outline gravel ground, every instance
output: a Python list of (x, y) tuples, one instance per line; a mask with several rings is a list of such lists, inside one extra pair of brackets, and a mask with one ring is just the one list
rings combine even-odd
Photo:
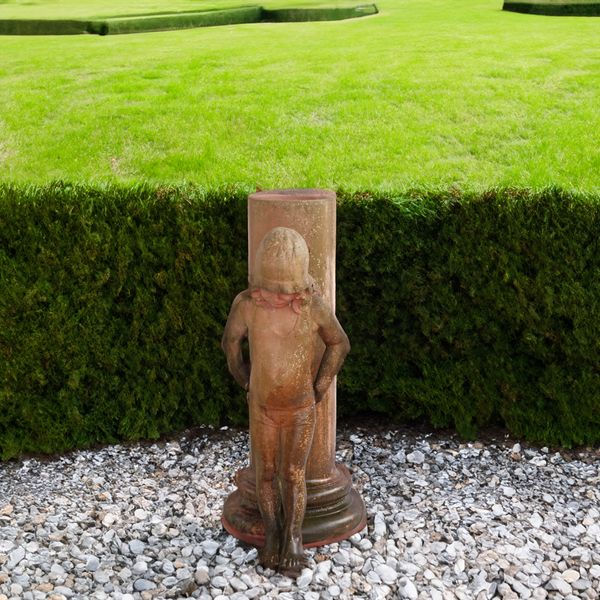
[(369, 527), (345, 542), (310, 550), (311, 564), (295, 581), (256, 566), (256, 550), (237, 541), (221, 529), (220, 514), (224, 499), (233, 489), (233, 474), (247, 462), (248, 438), (246, 431), (203, 428), (181, 438), (153, 444), (120, 445), (48, 459), (32, 458), (0, 465), (0, 600), (85, 599), (143, 600), (192, 597), (207, 600), (268, 598), (320, 600), (334, 598), (451, 600), (455, 599), (600, 598), (600, 450), (594, 449), (571, 453), (528, 447), (501, 438), (465, 445), (453, 437), (384, 429), (379, 426), (338, 426), (338, 455), (354, 472), (354, 483), (367, 503)]

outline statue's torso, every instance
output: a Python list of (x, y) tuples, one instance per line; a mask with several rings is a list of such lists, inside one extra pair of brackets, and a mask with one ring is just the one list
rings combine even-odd
[(322, 343), (318, 335), (318, 329), (310, 315), (310, 307), (303, 307), (299, 315), (289, 307), (276, 309), (260, 306), (253, 302), (248, 315), (248, 336), (250, 348), (251, 373), (250, 384), (250, 401), (264, 407), (279, 409), (294, 409), (304, 407), (314, 403), (313, 383), (322, 353)]

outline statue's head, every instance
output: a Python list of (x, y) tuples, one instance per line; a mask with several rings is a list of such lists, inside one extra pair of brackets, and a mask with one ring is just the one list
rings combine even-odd
[(253, 297), (260, 303), (266, 302), (272, 307), (276, 308), (292, 303), (294, 310), (298, 309), (304, 299), (315, 290), (315, 282), (308, 272), (309, 262), (309, 253), (307, 245), (303, 237), (295, 230), (284, 227), (277, 227), (272, 229), (265, 235), (260, 244), (256, 254), (254, 269), (250, 279), (250, 286), (253, 290)]
[(295, 230), (284, 227), (276, 227), (268, 232), (261, 241), (256, 255), (254, 269), (250, 282), (251, 287), (260, 288), (276, 293), (289, 294), (297, 294), (313, 287), (314, 281), (308, 272), (309, 260), (309, 252), (304, 238)]

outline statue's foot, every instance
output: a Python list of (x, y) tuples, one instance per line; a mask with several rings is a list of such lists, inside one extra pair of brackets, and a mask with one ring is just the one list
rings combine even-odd
[(280, 555), (278, 547), (270, 544), (266, 545), (258, 551), (258, 561), (263, 567), (275, 570), (277, 570), (279, 566), (280, 562)]
[(303, 568), (307, 567), (309, 563), (308, 558), (304, 551), (302, 543), (300, 539), (292, 538), (289, 542), (285, 544), (284, 549), (281, 554), (279, 569), (279, 572), (289, 577), (295, 577), (299, 576)]
[(278, 571), (288, 577), (295, 578), (299, 576), (302, 570), (308, 566), (309, 562), (307, 556), (303, 554), (292, 554), (281, 559)]

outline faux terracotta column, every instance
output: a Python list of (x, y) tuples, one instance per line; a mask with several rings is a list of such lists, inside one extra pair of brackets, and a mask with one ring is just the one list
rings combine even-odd
[[(303, 539), (305, 546), (316, 546), (344, 539), (363, 529), (366, 524), (366, 513), (363, 501), (352, 487), (350, 473), (345, 465), (335, 462), (336, 422), (336, 386), (334, 381), (323, 401), (318, 404), (314, 438), (306, 469), (307, 505), (303, 527)], [(254, 264), (254, 256), (264, 235), (273, 228), (281, 226), (295, 229), (304, 237), (310, 252), (309, 271), (319, 286), (323, 297), (335, 311), (336, 196), (334, 191), (313, 189), (260, 191), (250, 195), (248, 202), (248, 252), (249, 274)], [(262, 521), (256, 502), (254, 466), (250, 465), (236, 474), (237, 489), (226, 500), (222, 518), (223, 526), (234, 536), (248, 543), (261, 546), (264, 540)]]

